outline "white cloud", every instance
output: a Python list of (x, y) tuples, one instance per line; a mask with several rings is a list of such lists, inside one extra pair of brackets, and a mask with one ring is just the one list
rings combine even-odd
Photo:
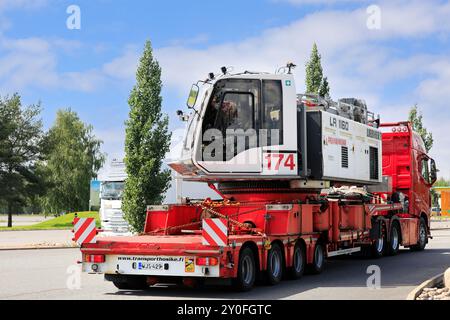
[[(411, 105), (418, 102), (424, 112), (426, 125), (435, 132), (436, 146), (435, 156), (446, 174), (450, 173), (450, 164), (445, 163), (450, 151), (445, 151), (450, 142), (447, 138), (445, 123), (450, 122), (450, 115), (445, 102), (450, 99), (450, 58), (444, 55), (432, 54), (416, 50), (408, 51), (396, 45), (397, 40), (412, 44), (450, 32), (450, 4), (437, 1), (380, 1), (379, 5), (381, 10), (381, 30), (370, 30), (365, 26), (368, 15), (366, 11), (367, 3), (363, 3), (358, 10), (330, 10), (314, 12), (287, 25), (266, 30), (258, 36), (239, 41), (207, 46), (201, 49), (194, 49), (189, 47), (192, 42), (175, 40), (168, 46), (155, 49), (155, 54), (163, 69), (163, 84), (185, 95), (192, 82), (206, 77), (207, 73), (218, 70), (222, 66), (234, 66), (236, 71), (249, 70), (273, 71), (288, 61), (297, 63), (296, 75), (298, 92), (304, 88), (304, 63), (308, 59), (313, 41), (317, 43), (322, 54), (325, 73), (329, 78), (333, 97), (354, 96), (365, 98), (371, 109), (387, 120), (404, 120)], [(91, 70), (76, 70), (62, 74), (57, 72), (57, 59), (53, 52), (56, 43), (39, 39), (0, 41), (0, 88), (6, 84), (13, 85), (64, 88), (73, 90), (92, 91), (113, 81), (132, 83), (142, 46), (127, 46), (121, 55)], [(385, 90), (416, 77), (422, 79), (410, 93), (394, 95), (394, 101), (386, 101)], [(203, 43), (209, 40), (205, 34), (192, 39)], [(310, 0), (291, 0), (292, 3), (305, 4)], [(344, 2), (322, 0), (321, 3), (333, 3)]]
[[(364, 98), (374, 112), (379, 113), (385, 121), (405, 120), (410, 107), (417, 102), (424, 112), (426, 125), (435, 132), (435, 150), (443, 150), (450, 142), (446, 137), (444, 123), (450, 121), (450, 114), (444, 109), (449, 98), (450, 60), (444, 55), (429, 54), (418, 51), (406, 52), (395, 45), (395, 41), (406, 40), (419, 41), (450, 30), (447, 21), (450, 5), (437, 2), (407, 2), (402, 1), (394, 3), (383, 1), (380, 5), (382, 12), (382, 30), (367, 30), (366, 25), (367, 14), (365, 8), (348, 11), (325, 11), (313, 13), (288, 25), (267, 30), (259, 36), (239, 41), (210, 46), (203, 49), (193, 49), (181, 44), (157, 48), (155, 54), (163, 69), (163, 83), (184, 95), (193, 81), (205, 78), (208, 72), (217, 71), (222, 66), (234, 65), (236, 71), (249, 70), (271, 71), (288, 61), (295, 61), (300, 66), (295, 70), (298, 92), (303, 89), (304, 69), (303, 64), (307, 60), (313, 42), (317, 42), (323, 57), (324, 70), (330, 81), (333, 97), (354, 96)], [(123, 56), (104, 66), (103, 70), (111, 76), (115, 75), (132, 80), (139, 54), (138, 48), (125, 51)], [(382, 98), (386, 89), (409, 80), (415, 76), (424, 79), (413, 92), (395, 97), (392, 102)], [(450, 164), (446, 164), (447, 151), (432, 152), (446, 174), (450, 173)]]
[(16, 91), (31, 84), (36, 84), (42, 87), (54, 86), (57, 82), (58, 76), (55, 71), (57, 60), (55, 54), (51, 52), (49, 43), (39, 38), (32, 38), (16, 40), (4, 39), (0, 39), (0, 88), (6, 91)]
[(131, 80), (134, 76), (138, 59), (137, 51), (127, 47), (123, 55), (97, 68), (59, 72), (58, 67), (58, 56), (57, 51), (61, 51), (68, 55), (73, 55), (84, 46), (81, 42), (56, 38), (49, 39), (37, 38), (9, 39), (0, 35), (0, 91), (5, 92), (16, 92), (30, 87), (42, 89), (56, 89), (61, 88), (73, 91), (92, 92), (111, 83), (120, 83), (124, 80)]
[(0, 11), (3, 11), (15, 9), (33, 9), (42, 7), (48, 4), (48, 0), (0, 0)]
[(427, 71), (432, 74), (432, 76), (422, 81), (419, 86), (418, 91), (421, 98), (433, 104), (441, 105), (447, 101), (450, 101), (450, 59), (446, 58), (441, 59), (436, 61), (430, 62), (426, 65)]
[[(396, 46), (395, 41), (422, 41), (428, 38), (448, 33), (450, 26), (447, 18), (450, 14), (450, 4), (433, 1), (396, 1), (385, 1), (380, 3), (382, 22), (381, 30), (367, 30), (366, 25), (367, 13), (365, 7), (351, 11), (325, 11), (309, 14), (302, 19), (285, 26), (271, 29), (264, 32), (259, 36), (242, 41), (212, 46), (202, 49), (193, 49), (183, 46), (170, 46), (156, 50), (156, 54), (162, 66), (164, 83), (185, 92), (193, 81), (206, 77), (208, 72), (217, 71), (223, 65), (233, 65), (236, 70), (251, 70), (272, 71), (277, 67), (288, 61), (295, 61), (299, 66), (295, 71), (298, 91), (302, 91), (304, 75), (303, 63), (307, 60), (313, 42), (317, 42), (323, 57), (323, 66), (331, 84), (333, 97), (354, 96), (361, 97), (367, 100), (371, 109), (387, 121), (405, 120), (412, 105), (417, 102), (424, 113), (425, 125), (435, 133), (435, 146), (432, 152), (447, 177), (450, 173), (450, 165), (447, 161), (450, 151), (445, 151), (450, 142), (445, 123), (450, 122), (450, 116), (446, 103), (450, 98), (450, 59), (445, 55), (423, 53), (419, 50), (408, 51), (401, 46)], [(413, 78), (425, 79), (417, 84), (417, 89), (407, 93), (398, 93), (391, 101), (384, 97), (386, 89), (401, 87), (403, 82), (414, 83)]]
[(384, 45), (386, 41), (421, 38), (437, 32), (448, 31), (447, 15), (449, 11), (449, 5), (435, 2), (411, 2), (407, 5), (403, 1), (395, 3), (383, 1), (380, 5), (382, 12), (382, 30), (369, 30), (366, 26), (367, 13), (365, 8), (348, 11), (325, 11), (309, 14), (302, 19), (285, 26), (267, 30), (259, 36), (241, 41), (212, 46), (202, 49), (192, 49), (185, 46), (171, 46), (157, 49), (156, 54), (163, 68), (164, 83), (185, 92), (191, 82), (195, 79), (204, 78), (208, 72), (215, 71), (223, 65), (233, 65), (236, 70), (254, 70), (271, 71), (288, 61), (295, 61), (300, 67), (295, 71), (297, 78), (297, 85), (301, 88), (304, 76), (303, 63), (307, 60), (313, 42), (317, 42), (320, 50), (324, 55), (324, 64), (326, 72), (332, 82), (332, 91), (337, 94), (344, 93), (348, 95), (350, 90), (357, 94), (368, 94), (392, 81), (399, 80), (419, 72), (429, 57), (422, 55), (410, 55), (405, 58), (392, 58), (396, 53), (391, 45)]
[(103, 65), (102, 70), (104, 74), (110, 77), (115, 78), (129, 80), (134, 78), (136, 71), (139, 59), (139, 54), (137, 48), (133, 46), (127, 48), (122, 56), (116, 58), (110, 62)]

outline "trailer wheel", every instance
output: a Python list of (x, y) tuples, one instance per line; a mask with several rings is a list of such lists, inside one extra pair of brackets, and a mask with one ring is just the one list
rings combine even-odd
[(306, 261), (306, 256), (305, 251), (302, 244), (298, 242), (297, 243), (294, 249), (293, 258), (293, 262), (292, 266), (289, 271), (290, 278), (294, 279), (298, 279), (302, 277), (304, 273), (305, 269)]
[(401, 232), (399, 227), (398, 222), (393, 222), (391, 229), (390, 236), (390, 240), (387, 246), (387, 255), (393, 256), (397, 254), (398, 254), (399, 249), (400, 245), (400, 232)]
[(427, 227), (424, 219), (422, 218), (420, 218), (419, 228), (418, 243), (415, 245), (410, 247), (411, 250), (414, 251), (422, 251), (425, 249), (427, 242)]
[(237, 277), (233, 281), (233, 286), (239, 291), (248, 291), (252, 289), (255, 282), (256, 276), (256, 266), (255, 259), (253, 251), (250, 247), (246, 247), (242, 249), (239, 258)]
[(267, 281), (269, 285), (275, 285), (279, 283), (282, 279), (283, 275), (284, 265), (283, 252), (280, 246), (276, 243), (274, 243), (268, 253), (267, 258)]
[(320, 243), (316, 243), (314, 251), (313, 263), (309, 265), (308, 266), (308, 270), (310, 274), (319, 274), (323, 271), (324, 267), (325, 258), (323, 245)]

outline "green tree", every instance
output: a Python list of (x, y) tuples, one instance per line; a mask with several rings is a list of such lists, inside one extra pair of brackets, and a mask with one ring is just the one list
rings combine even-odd
[(14, 94), (12, 97), (0, 98), (0, 204), (6, 205), (8, 216), (8, 227), (12, 227), (12, 214), (20, 208), (26, 205), (30, 198), (44, 190), (40, 186), (42, 180), (36, 168), (37, 163), (41, 157), (42, 143), (43, 134), (42, 127), (42, 122), (39, 118), (41, 108), (39, 104), (26, 107), (22, 107), (20, 95)]
[(69, 109), (58, 111), (54, 125), (51, 127), (45, 140), (46, 158), (46, 162), (41, 164), (41, 168), (45, 173), (48, 186), (48, 191), (42, 199), (43, 208), (49, 213), (59, 213), (63, 211), (68, 211), (72, 212), (76, 211), (87, 210), (89, 205), (90, 189), (90, 181), (97, 176), (98, 171), (104, 162), (105, 156), (100, 151), (102, 141), (96, 138), (92, 133), (93, 127), (82, 122), (76, 113)]
[(306, 93), (313, 94), (318, 94), (322, 96), (329, 96), (330, 90), (328, 80), (327, 78), (323, 76), (323, 69), (321, 63), (321, 56), (318, 51), (316, 43), (314, 43), (310, 57), (310, 60), (306, 64), (306, 77), (305, 81), (306, 85)]
[(162, 170), (162, 165), (165, 154), (169, 151), (171, 135), (168, 130), (168, 117), (161, 112), (162, 102), (161, 91), (162, 87), (161, 76), (161, 69), (158, 62), (154, 59), (150, 41), (147, 41), (136, 74), (136, 84), (132, 90), (128, 102), (130, 107), (129, 118), (126, 123), (125, 159), (126, 169), (128, 177), (126, 181), (123, 203), (125, 217), (135, 231), (140, 232), (144, 229), (146, 206), (150, 204), (160, 204), (163, 200), (171, 179), (169, 170)]
[(331, 96), (330, 95), (330, 90), (328, 80), (326, 76), (325, 78), (324, 78), (319, 90), (319, 95), (323, 97)]
[(306, 89), (307, 93), (318, 94), (320, 87), (322, 83), (323, 73), (323, 69), (321, 63), (321, 56), (318, 51), (316, 43), (314, 42), (310, 58), (306, 65)]
[(422, 138), (425, 145), (426, 150), (428, 153), (431, 149), (434, 141), (432, 133), (427, 131), (427, 130), (423, 125), (423, 116), (421, 112), (419, 110), (417, 104), (411, 108), (411, 109), (409, 113), (409, 120), (412, 124), (413, 130), (419, 134)]

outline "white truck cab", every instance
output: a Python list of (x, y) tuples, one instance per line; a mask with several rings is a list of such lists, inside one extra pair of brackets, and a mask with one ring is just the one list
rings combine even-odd
[(122, 210), (122, 199), (124, 191), (124, 187), (126, 178), (125, 166), (124, 162), (113, 159), (110, 165), (105, 176), (101, 179), (100, 192), (100, 209), (101, 227), (103, 231), (98, 235), (103, 236), (128, 236), (132, 235), (129, 225), (124, 218), (124, 214)]

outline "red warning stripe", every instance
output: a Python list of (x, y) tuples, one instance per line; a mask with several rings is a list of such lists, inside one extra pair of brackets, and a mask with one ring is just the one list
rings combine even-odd
[(216, 242), (211, 237), (208, 233), (204, 232), (203, 235), (204, 241), (205, 241), (207, 242), (203, 244), (205, 244), (213, 246), (217, 246)]
[(228, 241), (228, 234), (227, 221), (224, 219), (203, 219), (203, 227), (202, 234), (203, 238), (202, 241), (203, 245), (216, 246), (220, 246), (222, 247), (227, 245)]
[[(78, 240), (83, 234), (88, 227), (89, 227), (90, 223), (88, 220), (85, 220), (83, 224), (77, 229), (75, 229), (75, 239)], [(78, 222), (79, 218), (78, 218), (76, 223), (75, 224)]]
[(72, 239), (78, 243), (78, 244), (91, 243), (95, 242), (95, 237), (97, 234), (97, 232), (94, 218), (75, 218), (73, 222), (74, 226), (74, 239)]
[(223, 233), (223, 232), (216, 224), (216, 222), (211, 219), (205, 221), (211, 228), (220, 239), (225, 243), (227, 242), (227, 235)]

